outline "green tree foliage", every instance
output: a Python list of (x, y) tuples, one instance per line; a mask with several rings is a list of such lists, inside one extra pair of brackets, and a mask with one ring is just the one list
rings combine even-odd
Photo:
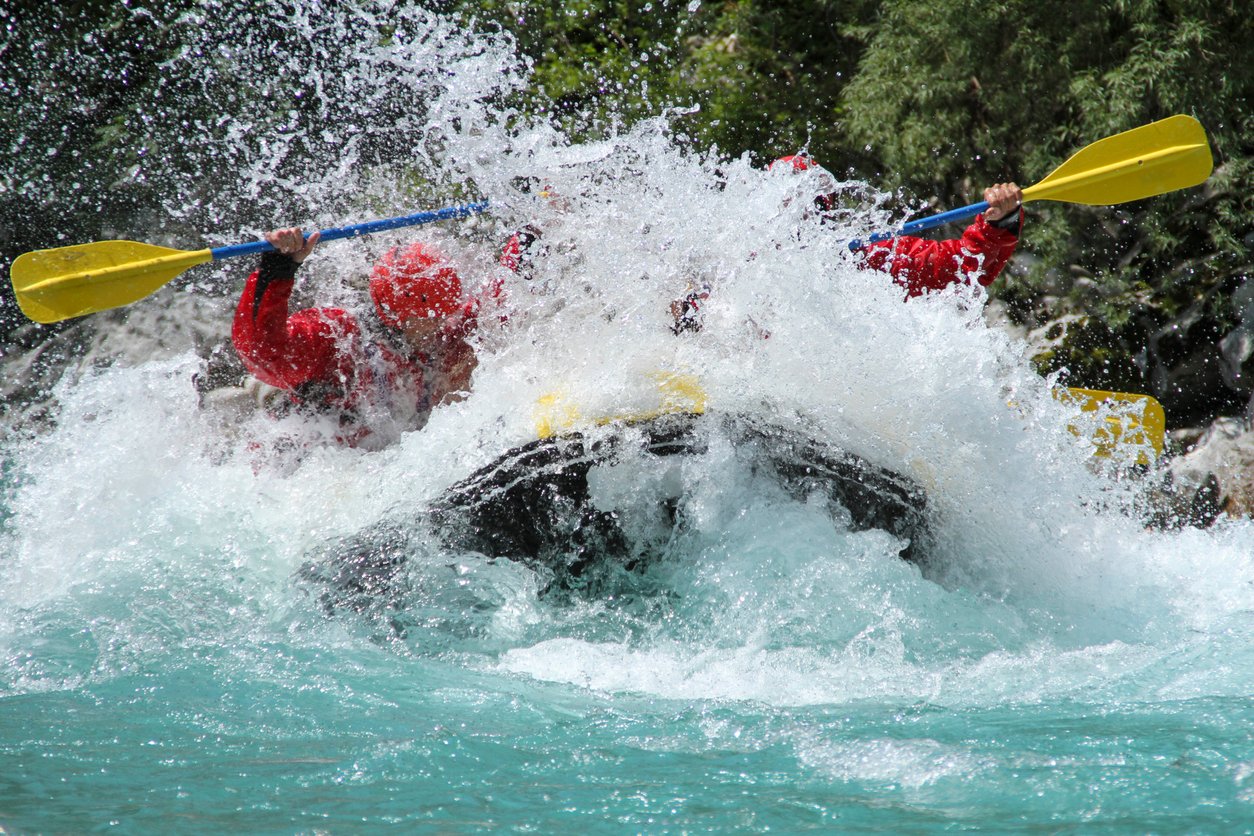
[[(170, 2), (157, 12), (138, 15), (123, 4), (94, 0), (67, 4), (20, 2), (0, 11), (0, 215), (0, 252), (15, 255), (35, 244), (77, 243), (85, 230), (98, 231), (103, 224), (143, 214), (149, 196), (141, 183), (130, 189), (116, 188), (146, 157), (171, 151), (154, 140), (157, 134), (135, 117), (136, 92), (147, 90), (160, 73), (160, 62), (178, 47), (177, 21), (190, 2)], [(2, 321), (12, 324), (23, 321), (8, 293)], [(57, 240), (48, 241), (48, 230), (56, 231)]]
[(741, 0), (703, 7), (698, 22), (702, 31), (689, 37), (684, 61), (670, 78), (677, 100), (689, 95), (701, 105), (700, 124), (693, 132), (700, 143), (717, 146), (733, 156), (748, 152), (761, 163), (804, 147), (833, 170), (867, 166), (868, 157), (843, 131), (844, 104), (840, 94), (855, 72), (862, 45), (849, 32), (874, 16), (875, 2), (793, 2), (771, 3)]
[(493, 22), (513, 34), (521, 51), (533, 61), (535, 86), (527, 104), (533, 113), (549, 116), (575, 137), (599, 136), (612, 129), (653, 115), (668, 102), (668, 76), (682, 53), (686, 7), (664, 0), (640, 3), (628, 0), (480, 0), (456, 4), (468, 22)]
[(548, 112), (576, 138), (601, 137), (607, 131), (656, 115), (665, 108), (698, 108), (677, 123), (702, 148), (716, 147), (733, 157), (748, 151), (761, 163), (803, 147), (838, 169), (865, 159), (863, 152), (854, 152), (839, 130), (842, 106), (839, 94), (856, 67), (861, 44), (844, 30), (873, 16), (876, 3), (867, 0), (839, 3), (822, 0), (730, 0), (714, 3), (684, 0), (469, 0), (458, 5), (467, 18), (492, 20), (511, 33), (534, 64), (533, 112)]
[[(174, 25), (184, 10), (178, 3), (166, 4), (162, 18), (147, 14), (139, 16), (123, 5), (100, 0), (70, 4), (23, 3), (10, 10), (1, 10), (0, 66), (0, 145), (5, 151), (4, 183), (6, 196), (20, 194), (27, 208), (56, 204), (59, 213), (76, 202), (95, 212), (93, 187), (120, 175), (145, 155), (169, 149), (150, 147), (146, 130), (126, 118), (134, 106), (134, 92), (146, 89), (160, 72), (159, 63), (178, 47)], [(98, 168), (105, 169), (103, 178), (92, 176)], [(77, 199), (64, 192), (79, 192)]]

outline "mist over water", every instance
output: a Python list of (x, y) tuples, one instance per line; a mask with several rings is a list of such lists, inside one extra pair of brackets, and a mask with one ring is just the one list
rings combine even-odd
[[(116, 820), (142, 831), (175, 814), (192, 827), (294, 828), (423, 821), (476, 830), (612, 821), (627, 829), (869, 827), (1123, 824), (1131, 829), (1240, 827), (1254, 802), (1251, 687), (1254, 682), (1254, 532), (1245, 522), (1163, 533), (1143, 527), (1141, 481), (1092, 466), (1092, 446), (1011, 337), (984, 324), (980, 294), (966, 289), (910, 302), (882, 275), (857, 269), (844, 243), (896, 221), (878, 208), (873, 183), (841, 184), (861, 208), (835, 223), (808, 212), (814, 182), (682, 143), (667, 112), (601, 142), (579, 143), (509, 107), (529, 78), (506, 36), (460, 26), (431, 12), (372, 4), (298, 4), (293, 15), (204, 6), (158, 100), (145, 107), (158, 140), (134, 174), (154, 183), (154, 228), (198, 231), (208, 245), (248, 240), (281, 223), (320, 228), (489, 197), (493, 209), (480, 218), (322, 245), (301, 273), (300, 303), (365, 309), (364, 275), (378, 253), (417, 236), (440, 244), (470, 284), (497, 276), (500, 244), (526, 222), (542, 227), (547, 254), (532, 280), (506, 274), (508, 324), (485, 330), (471, 398), (436, 410), (426, 427), (375, 453), (318, 443), (318, 426), (202, 406), (191, 379), (205, 364), (188, 330), (228, 337), (234, 298), (251, 263), (204, 267), (133, 307), (108, 340), (122, 345), (170, 306), (188, 316), (161, 357), (75, 371), (55, 390), (56, 426), (6, 443), (0, 560), (0, 772), (0, 824), (34, 830), (77, 829)], [(925, 570), (896, 558), (901, 542), (791, 497), (717, 443), (673, 474), (634, 469), (608, 473), (596, 488), (629, 505), (665, 479), (682, 479), (687, 527), (667, 543), (664, 559), (605, 598), (540, 594), (546, 579), (530, 568), (432, 545), (407, 567), (411, 590), (400, 609), (328, 617), (296, 572), (316, 549), (419, 508), (509, 448), (535, 439), (546, 396), (588, 418), (648, 408), (658, 399), (658, 372), (695, 376), (713, 412), (764, 417), (913, 479), (926, 490), (936, 544)], [(668, 304), (702, 283), (713, 288), (701, 332), (673, 336)], [(519, 183), (545, 184), (562, 199), (548, 202)]]

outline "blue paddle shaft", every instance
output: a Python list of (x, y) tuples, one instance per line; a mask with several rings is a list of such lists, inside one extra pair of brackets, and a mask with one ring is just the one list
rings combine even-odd
[(989, 208), (989, 202), (984, 201), (906, 223), (898, 231), (890, 233), (876, 233), (865, 239), (856, 239), (849, 242), (848, 246), (851, 251), (856, 251), (869, 244), (887, 240), (903, 235), (908, 235), (942, 226), (949, 223), (973, 217)]
[[(466, 217), (486, 211), (490, 202), (486, 200), (480, 202), (422, 212), (404, 216), (321, 230), (321, 241), (327, 241), (348, 238), (404, 227), (421, 225), (446, 220)], [(269, 242), (263, 240), (210, 249), (214, 260), (269, 252), (275, 249)]]

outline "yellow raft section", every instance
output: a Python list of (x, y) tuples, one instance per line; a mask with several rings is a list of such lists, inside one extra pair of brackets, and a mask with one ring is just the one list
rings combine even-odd
[(657, 404), (644, 409), (589, 418), (585, 417), (577, 405), (561, 392), (547, 393), (539, 398), (535, 410), (535, 428), (538, 439), (546, 439), (582, 426), (602, 426), (617, 422), (626, 423), (641, 422), (670, 414), (704, 414), (707, 402), (706, 392), (695, 375), (679, 372), (658, 371), (650, 374), (656, 384)]
[[(1055, 399), (1073, 405), (1082, 414), (1106, 410), (1105, 418), (1095, 429), (1075, 424), (1069, 425), (1069, 429), (1078, 436), (1089, 430), (1095, 447), (1095, 456), (1126, 464), (1150, 465), (1163, 454), (1165, 434), (1165, 413), (1160, 403), (1151, 396), (1080, 388), (1059, 388), (1054, 390)], [(656, 382), (656, 403), (646, 408), (591, 417), (585, 416), (577, 404), (559, 390), (539, 397), (534, 411), (536, 436), (542, 440), (582, 427), (647, 421), (667, 414), (704, 414), (707, 404), (707, 394), (695, 374), (658, 370), (648, 375)]]

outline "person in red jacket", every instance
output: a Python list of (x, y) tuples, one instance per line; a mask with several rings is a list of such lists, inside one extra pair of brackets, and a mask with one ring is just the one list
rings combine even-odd
[(297, 270), (317, 245), (320, 236), (316, 231), (306, 239), (298, 228), (285, 228), (266, 233), (265, 238), (276, 250), (262, 255), (260, 268), (249, 276), (233, 319), (232, 342), (246, 369), (261, 382), (282, 390), (292, 408), (337, 416), (339, 423), (338, 441), (353, 446), (378, 446), (398, 431), (422, 428), (434, 407), (466, 397), (477, 361), (473, 341), (482, 299), (463, 297), (461, 280), (453, 266), (437, 249), (421, 242), (391, 249), (374, 266), (369, 284), (374, 316), (364, 321), (345, 309), (328, 307), (288, 310)]
[[(905, 288), (907, 297), (912, 298), (959, 283), (977, 282), (984, 287), (991, 285), (1007, 264), (1015, 251), (1024, 220), (1021, 189), (1014, 183), (1000, 183), (984, 190), (983, 197), (990, 207), (977, 216), (959, 238), (937, 241), (909, 236), (899, 236), (864, 246), (859, 252), (859, 266), (889, 273), (898, 284)], [(799, 173), (814, 169), (822, 176), (827, 174), (806, 154), (778, 158), (769, 168), (784, 164)], [(831, 211), (835, 203), (835, 193), (820, 193), (815, 199), (817, 210)], [(836, 183), (827, 175), (831, 188)]]
[(512, 234), (502, 247), (499, 263), (504, 267), (528, 280), (533, 278), (536, 260), (540, 249), (539, 242), (543, 233), (538, 225), (531, 222)]
[[(958, 283), (969, 283), (973, 280), (986, 287), (996, 279), (1013, 255), (1023, 223), (1022, 192), (1014, 182), (993, 185), (984, 191), (984, 200), (990, 204), (988, 210), (978, 216), (959, 238), (939, 241), (903, 236), (866, 245), (858, 253), (858, 266), (887, 272), (905, 291), (908, 299)], [(834, 210), (837, 198), (835, 179), (806, 154), (778, 158), (768, 166), (768, 172), (779, 166), (794, 172), (810, 172), (819, 187), (813, 200), (816, 212), (827, 213)], [(702, 330), (702, 307), (711, 295), (711, 287), (704, 283), (670, 305), (676, 333)], [(770, 333), (754, 324), (765, 339)]]
[(985, 188), (983, 198), (990, 208), (977, 216), (959, 238), (937, 241), (908, 236), (900, 236), (867, 245), (860, 250), (860, 265), (889, 273), (904, 288), (909, 299), (959, 283), (977, 282), (985, 288), (993, 283), (1013, 256), (1023, 224), (1022, 191), (1015, 183), (1002, 183)]
[[(536, 265), (548, 255), (548, 245), (542, 240), (545, 231), (539, 223), (533, 222), (525, 225), (510, 236), (502, 247), (499, 264), (529, 282), (536, 278)], [(524, 195), (535, 194), (545, 205), (541, 207), (551, 224), (570, 211), (570, 201), (558, 193), (551, 185), (532, 178), (521, 178), (514, 186)]]

